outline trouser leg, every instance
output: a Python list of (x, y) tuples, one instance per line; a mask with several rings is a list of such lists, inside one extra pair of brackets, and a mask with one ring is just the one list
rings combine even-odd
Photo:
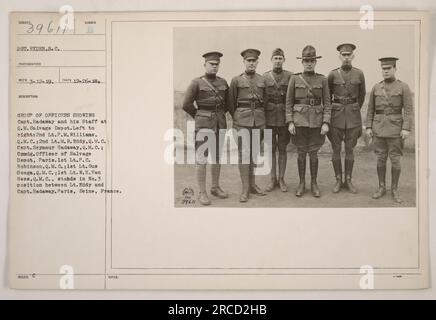
[(250, 174), (250, 161), (251, 163), (250, 155), (251, 141), (250, 134), (250, 130), (247, 128), (237, 128), (238, 132), (237, 142), (238, 144), (238, 160), (239, 164), (238, 165), (242, 187), (240, 198), (240, 202), (247, 202), (249, 198)]
[(377, 173), (379, 184), (378, 188), (372, 196), (374, 199), (378, 199), (384, 196), (386, 192), (386, 163), (388, 155), (388, 147), (385, 138), (374, 137), (373, 139), (375, 150), (377, 157)]
[(332, 149), (332, 164), (336, 181), (333, 190), (334, 193), (338, 193), (342, 186), (343, 181), (342, 180), (342, 168), (341, 155), (342, 143), (344, 134), (344, 130), (339, 128), (331, 127), (327, 135), (331, 143)]
[(208, 205), (211, 203), (208, 197), (206, 190), (206, 164), (197, 164), (196, 167), (196, 172), (197, 182), (199, 190), (199, 194), (198, 199), (201, 205)]
[(388, 152), (392, 167), (391, 168), (391, 192), (393, 200), (398, 203), (403, 203), (399, 193), (398, 189), (398, 185), (401, 172), (401, 164), (400, 160), (403, 153), (402, 154), (403, 145), (403, 141), (399, 138), (389, 138), (388, 141), (389, 150)]
[(276, 188), (277, 184), (276, 164), (276, 160), (277, 140), (277, 131), (272, 128), (267, 128), (271, 130), (272, 130), (272, 135), (271, 156), (271, 165), (270, 178), (270, 182), (266, 188), (266, 192), (270, 192)]
[(228, 198), (228, 194), (220, 187), (219, 181), (221, 169), (221, 165), (219, 164), (213, 164), (211, 165), (212, 185), (211, 190), (211, 194), (222, 199)]
[(254, 128), (251, 130), (250, 139), (251, 143), (250, 154), (250, 160), (251, 158), (249, 174), (250, 172), (250, 186), (249, 193), (254, 194), (262, 196), (266, 195), (264, 191), (259, 187), (256, 185), (255, 180), (255, 172), (254, 174), (256, 163), (255, 159), (257, 159), (257, 157), (260, 151), (260, 146), (256, 147), (253, 143), (253, 130), (261, 130), (260, 131), (260, 136), (258, 141), (261, 143), (263, 139), (263, 129), (261, 128)]
[(239, 164), (239, 169), (242, 186), (242, 191), (240, 197), (240, 202), (247, 202), (249, 197), (249, 188), (250, 180), (249, 182), (250, 176), (250, 164)]
[(345, 144), (345, 185), (351, 193), (357, 193), (357, 189), (352, 182), (351, 177), (352, 179), (352, 175), (354, 164), (354, 149), (357, 144), (358, 139), (362, 132), (361, 126), (345, 130), (345, 140), (344, 138)]
[(287, 163), (287, 145), (289, 144), (290, 138), (290, 134), (287, 128), (288, 127), (280, 127), (279, 129), (278, 140), (278, 144), (279, 158), (278, 156), (279, 177), (278, 181), (280, 188), (282, 192), (286, 192), (288, 189), (284, 179)]
[(309, 155), (310, 159), (310, 163), (311, 183), (311, 191), (313, 196), (316, 197), (320, 197), (320, 192), (319, 188), (317, 184), (318, 166), (318, 158), (317, 151), (311, 151)]
[(298, 170), (299, 176), (299, 180), (300, 178), (299, 184), (295, 193), (297, 197), (298, 197), (302, 196), (305, 192), (305, 184), (306, 164), (306, 157), (307, 153), (305, 152), (299, 151), (297, 161)]

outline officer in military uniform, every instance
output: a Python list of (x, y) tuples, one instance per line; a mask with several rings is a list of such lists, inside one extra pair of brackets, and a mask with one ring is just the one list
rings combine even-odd
[[(291, 72), (283, 69), (283, 65), (285, 58), (283, 50), (277, 47), (272, 53), (271, 61), (273, 65), (273, 69), (263, 74), (266, 86), (266, 93), (268, 102), (265, 106), (266, 128), (272, 131), (272, 163), (270, 175), (271, 180), (266, 189), (267, 193), (273, 190), (277, 187), (280, 187), (281, 191), (286, 192), (287, 188), (284, 178), (287, 161), (287, 146), (290, 140), (290, 134), (286, 125), (285, 112), (286, 93), (289, 81), (292, 74)], [(276, 158), (276, 154), (277, 148), (279, 153), (278, 162), (279, 179), (277, 181)]]
[[(239, 169), (242, 185), (242, 192), (240, 198), (240, 202), (248, 202), (249, 194), (266, 195), (255, 183), (254, 166), (255, 166), (254, 159), (257, 155), (253, 151), (252, 145), (253, 129), (260, 130), (261, 138), (265, 124), (264, 99), (266, 98), (265, 91), (265, 81), (264, 77), (256, 73), (256, 68), (258, 64), (258, 58), (261, 53), (258, 49), (245, 49), (241, 54), (245, 68), (245, 72), (232, 79), (229, 90), (228, 109), (233, 118), (233, 126), (238, 132)], [(244, 143), (241, 135), (248, 133), (249, 139), (248, 143)], [(248, 159), (248, 163), (244, 163), (243, 159)]]
[[(355, 44), (345, 43), (336, 47), (339, 52), (339, 58), (343, 64), (340, 67), (331, 71), (328, 76), (328, 81), (331, 98), (331, 121), (330, 130), (327, 135), (331, 143), (333, 151), (332, 158), (332, 162), (336, 180), (333, 190), (334, 193), (340, 192), (341, 187), (344, 187), (353, 193), (357, 193), (357, 189), (353, 184), (351, 180), (354, 163), (354, 155), (353, 150), (357, 143), (358, 139), (362, 133), (362, 125), (361, 110), (365, 97), (366, 92), (364, 75), (362, 71), (352, 66), (352, 61), (354, 58), (354, 51), (356, 48)], [(342, 172), (341, 150), (343, 140), (345, 145), (345, 174), (344, 181), (342, 181)]]
[[(223, 54), (219, 52), (208, 52), (203, 55), (205, 61), (204, 65), (205, 73), (203, 76), (193, 79), (186, 91), (183, 103), (183, 110), (195, 119), (195, 137), (203, 130), (213, 130), (215, 133), (216, 145), (212, 151), (212, 157), (215, 161), (211, 166), (212, 186), (210, 191), (212, 195), (223, 199), (228, 197), (228, 194), (222, 190), (219, 184), (220, 171), (221, 167), (219, 163), (219, 159), (220, 155), (219, 151), (222, 144), (219, 133), (219, 129), (226, 129), (226, 121), (225, 114), (227, 111), (228, 85), (225, 79), (217, 76), (221, 58)], [(211, 204), (206, 191), (206, 168), (208, 153), (207, 148), (204, 154), (200, 155), (196, 153), (196, 173), (199, 190), (198, 201), (203, 205), (207, 205)], [(195, 146), (196, 150), (207, 140), (207, 136), (201, 141), (196, 140)]]
[(288, 124), (288, 129), (292, 136), (292, 142), (297, 146), (298, 154), (297, 162), (300, 181), (299, 185), (296, 191), (296, 196), (300, 197), (304, 194), (305, 190), (306, 156), (309, 152), (310, 161), (311, 183), (311, 192), (314, 197), (320, 197), (320, 191), (317, 183), (318, 161), (318, 152), (325, 141), (325, 136), (329, 130), (329, 126), (331, 114), (330, 95), (328, 85), (327, 78), (321, 74), (315, 73), (315, 67), (317, 60), (322, 56), (317, 56), (315, 48), (309, 44), (302, 50), (302, 56), (297, 58), (302, 60), (304, 71), (293, 75), (289, 83), (286, 100), (286, 121)]
[(372, 197), (377, 200), (386, 194), (386, 165), (388, 156), (391, 162), (391, 193), (395, 202), (402, 203), (398, 190), (398, 184), (401, 171), (400, 159), (403, 153), (404, 140), (409, 136), (412, 127), (413, 115), (413, 102), (411, 92), (407, 84), (395, 78), (397, 57), (387, 57), (378, 59), (381, 63), (382, 73), (384, 80), (376, 84), (371, 91), (367, 114), (366, 129), (368, 135), (373, 138), (373, 143), (377, 157), (377, 171), (379, 182), (379, 187)]

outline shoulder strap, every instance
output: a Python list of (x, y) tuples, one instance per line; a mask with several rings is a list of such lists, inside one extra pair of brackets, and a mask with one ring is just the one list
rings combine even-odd
[(384, 85), (384, 82), (382, 82), (381, 85), (382, 92), (387, 101), (389, 105), (392, 105), (390, 97), (387, 92)]
[(213, 86), (208, 80), (207, 81), (205, 77), (201, 77), (202, 80), (216, 93), (219, 91), (214, 87), (216, 86)]
[(280, 89), (280, 87), (277, 82), (272, 73), (272, 71), (271, 71), (267, 74), (269, 74), (271, 78), (274, 82), (275, 85), (277, 89)]
[(202, 80), (211, 88), (215, 95), (223, 106), (224, 104), (223, 98), (219, 95), (219, 92), (214, 85), (211, 84), (205, 77), (201, 77)]
[(250, 90), (253, 96), (254, 95), (259, 101), (259, 102), (263, 103), (263, 102), (262, 98), (258, 95), (256, 91), (252, 86), (250, 82), (246, 76), (245, 73), (241, 76), (247, 81), (247, 82), (249, 86)]
[(313, 87), (310, 85), (308, 83), (303, 77), (302, 74), (299, 74), (299, 77), (307, 87), (310, 93), (313, 95)]
[(345, 86), (345, 81), (342, 74), (340, 67), (339, 69), (337, 69), (339, 77), (343, 85)]
[(349, 93), (348, 86), (347, 88), (346, 83), (344, 79), (343, 75), (341, 71), (341, 68), (340, 68), (338, 69), (337, 69), (339, 77), (342, 83), (343, 88), (345, 89), (346, 93), (349, 97), (350, 94)]

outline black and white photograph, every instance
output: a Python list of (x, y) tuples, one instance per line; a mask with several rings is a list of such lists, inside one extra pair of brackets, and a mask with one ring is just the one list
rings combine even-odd
[(178, 152), (185, 154), (184, 162), (175, 164), (175, 206), (254, 207), (332, 207), (416, 207), (417, 181), (417, 139), (415, 133), (420, 124), (414, 118), (420, 107), (416, 102), (419, 72), (419, 37), (413, 24), (379, 23), (372, 29), (365, 29), (358, 21), (333, 24), (321, 20), (317, 25), (301, 22), (297, 25), (287, 25), (225, 26), (183, 27), (175, 28), (173, 33), (174, 120), (175, 127), (183, 132), (186, 139), (177, 144)]
[(428, 14), (424, 12), (373, 12), (367, 8), (365, 12), (356, 11), (132, 12), (73, 12), (67, 21), (74, 22), (74, 29), (61, 22), (69, 17), (55, 12), (17, 12), (10, 15), (10, 170), (9, 241), (10, 262), (8, 278), (13, 289), (190, 290), (323, 290), (420, 289), (429, 287), (428, 159), (429, 153), (429, 107)]

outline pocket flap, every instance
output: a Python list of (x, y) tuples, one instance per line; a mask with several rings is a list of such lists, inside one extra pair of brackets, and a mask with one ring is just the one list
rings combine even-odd
[(275, 87), (275, 83), (271, 78), (270, 80), (268, 76), (266, 79), (265, 77), (265, 83), (267, 87)]
[(239, 88), (248, 88), (250, 87), (248, 83), (247, 82), (242, 80), (243, 81), (238, 81), (237, 86)]
[(394, 89), (390, 94), (390, 96), (401, 96), (402, 94), (402, 90), (400, 89)]
[(219, 85), (221, 86), (217, 86), (217, 88), (219, 91), (223, 91), (227, 90), (227, 86), (223, 85)]

